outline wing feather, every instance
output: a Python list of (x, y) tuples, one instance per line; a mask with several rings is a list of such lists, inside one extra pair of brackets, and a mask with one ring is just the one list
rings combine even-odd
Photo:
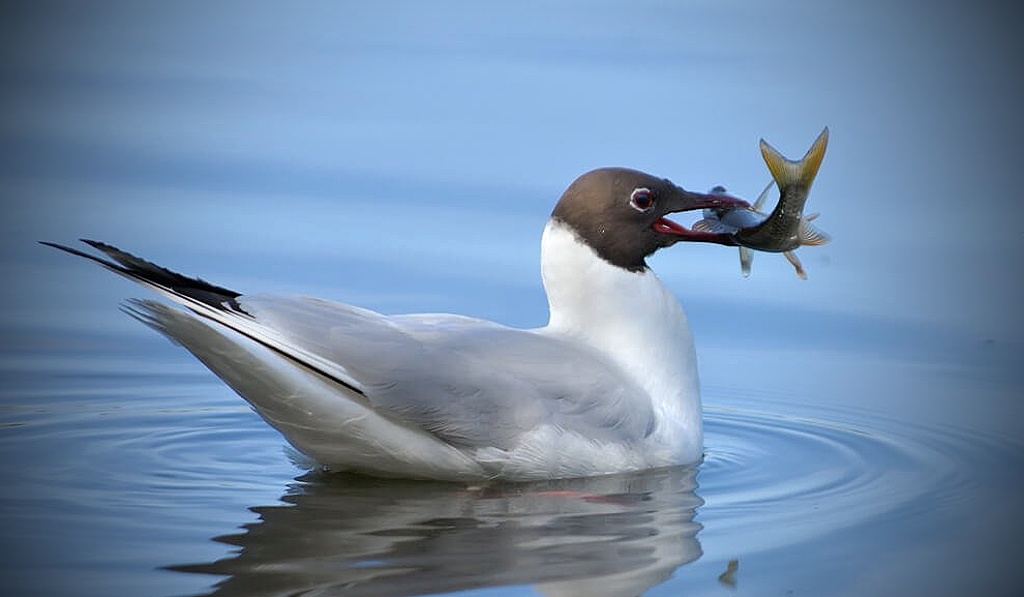
[[(347, 388), (348, 399), (429, 433), (457, 447), (514, 449), (526, 433), (544, 425), (594, 441), (636, 442), (653, 432), (654, 414), (650, 398), (618, 366), (596, 351), (535, 331), (513, 329), (482, 320), (452, 315), (412, 315), (389, 317), (357, 307), (311, 298), (243, 295), (197, 278), (189, 278), (101, 242), (85, 241), (111, 260), (54, 243), (44, 244), (90, 260), (185, 307), (212, 324), (227, 327), (272, 350), (294, 364)], [(140, 307), (128, 310), (152, 325), (163, 319), (146, 316), (156, 308)]]
[(367, 310), (313, 298), (242, 297), (239, 304), (261, 325), (272, 329), (290, 344), (321, 359), (341, 364), (357, 381), (372, 406), (428, 430), (456, 446), (514, 448), (521, 435), (545, 423), (595, 440), (636, 441), (651, 433), (655, 414), (648, 396), (614, 364), (600, 354), (553, 337), (528, 330), (517, 330), (486, 321), (451, 315), (385, 316)]

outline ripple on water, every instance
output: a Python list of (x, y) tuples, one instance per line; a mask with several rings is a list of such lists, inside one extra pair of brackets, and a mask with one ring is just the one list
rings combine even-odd
[(113, 537), (105, 549), (82, 545), (72, 556), (81, 575), (125, 574), (129, 554), (139, 572), (166, 566), (178, 570), (223, 576), (216, 594), (258, 594), (272, 576), (280, 595), (316, 588), (361, 585), (368, 594), (393, 594), (436, 578), (438, 591), (512, 583), (594, 583), (587, 595), (638, 593), (669, 578), (680, 567), (717, 566), (714, 558), (740, 556), (822, 538), (839, 541), (850, 526), (919, 518), (931, 527), (933, 509), (957, 506), (1004, 470), (1021, 469), (1020, 443), (946, 426), (903, 422), (876, 410), (790, 403), (797, 398), (782, 394), (726, 392), (727, 402), (706, 408), (706, 460), (697, 468), (559, 483), (486, 487), (472, 490), (457, 486), (312, 475), (287, 488), (296, 471), (282, 454), (283, 441), (226, 388), (209, 378), (148, 373), (126, 376), (89, 367), (89, 376), (31, 379), (5, 390), (15, 399), (0, 415), (6, 441), (0, 442), (12, 462), (33, 463), (13, 471), (10, 481), (22, 493), (7, 500), (38, 515), (23, 517), (13, 536), (31, 536), (44, 545), (67, 545), (67, 537)]
[[(760, 403), (759, 408), (740, 406), (706, 408), (706, 455), (700, 471), (700, 494), (707, 500), (697, 519), (714, 521), (701, 538), (707, 544), (743, 533), (745, 551), (769, 549), (817, 537), (897, 511), (904, 517), (921, 516), (938, 504), (956, 502), (983, 482), (971, 472), (983, 465), (1021, 465), (1020, 445), (949, 427), (920, 425), (889, 419), (880, 413), (853, 409), (796, 409), (789, 405)], [(800, 414), (774, 414), (788, 411)]]

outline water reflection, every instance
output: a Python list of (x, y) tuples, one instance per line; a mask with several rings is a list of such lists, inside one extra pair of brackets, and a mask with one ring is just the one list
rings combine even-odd
[(260, 596), (305, 594), (330, 595), (415, 595), (511, 584), (536, 584), (541, 593), (552, 596), (640, 594), (669, 579), (676, 569), (702, 556), (697, 534), (702, 527), (692, 519), (702, 500), (696, 494), (695, 467), (683, 467), (636, 474), (577, 480), (468, 488), (449, 484), (380, 480), (348, 475), (306, 475), (281, 499), (285, 504), (253, 508), (260, 521), (247, 525), (242, 533), (215, 539), (240, 548), (236, 555), (213, 562), (171, 566), (172, 570), (228, 576), (216, 584), (210, 595)]

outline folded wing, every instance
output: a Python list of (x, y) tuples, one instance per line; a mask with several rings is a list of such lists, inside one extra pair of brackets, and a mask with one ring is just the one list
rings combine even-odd
[(412, 315), (387, 317), (369, 310), (312, 298), (242, 296), (238, 304), (260, 324), (276, 331), (290, 346), (340, 365), (357, 381), (367, 400), (377, 409), (416, 425), (454, 445), (476, 448), (514, 449), (520, 436), (542, 425), (552, 425), (597, 441), (628, 442), (641, 440), (653, 430), (654, 413), (645, 393), (603, 356), (536, 331), (514, 329), (486, 321), (452, 315)]
[[(626, 445), (643, 440), (654, 430), (654, 412), (648, 396), (615, 365), (600, 354), (539, 331), (513, 329), (486, 321), (451, 315), (410, 315), (389, 317), (362, 308), (310, 298), (250, 296), (179, 274), (100, 242), (86, 241), (113, 261), (61, 245), (45, 244), (93, 261), (187, 308), (193, 315), (176, 316), (168, 308), (149, 301), (131, 303), (127, 311), (182, 344), (228, 382), (297, 447), (314, 452), (326, 450), (342, 428), (358, 418), (373, 419), (358, 442), (367, 443), (364, 459), (375, 442), (389, 443), (372, 435), (391, 420), (404, 438), (426, 433), (425, 449), (432, 449), (434, 441), (468, 454), (476, 450), (515, 450), (524, 436), (542, 427), (560, 434), (574, 434), (587, 441)], [(245, 348), (237, 334), (265, 349), (261, 354)]]

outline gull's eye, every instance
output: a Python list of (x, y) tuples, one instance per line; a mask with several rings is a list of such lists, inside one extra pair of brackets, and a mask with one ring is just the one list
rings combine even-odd
[(633, 190), (630, 199), (630, 206), (641, 212), (649, 211), (654, 205), (653, 193), (649, 189), (642, 187)]

